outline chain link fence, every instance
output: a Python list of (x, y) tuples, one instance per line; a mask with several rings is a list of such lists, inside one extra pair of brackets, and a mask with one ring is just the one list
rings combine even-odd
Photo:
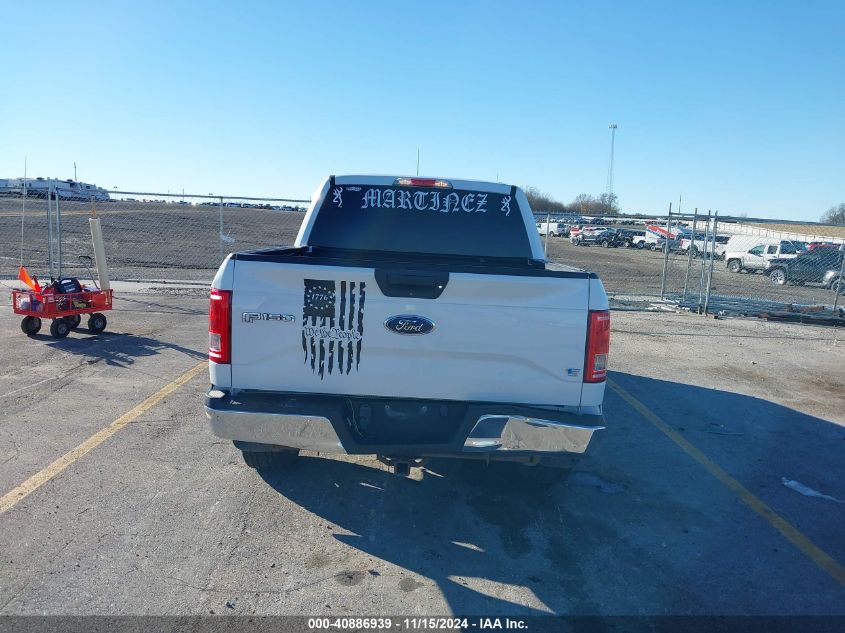
[(644, 218), (607, 217), (589, 220), (535, 213), (535, 220), (548, 257), (552, 261), (593, 270), (599, 274), (611, 296), (667, 300), (696, 311), (754, 314), (797, 306), (812, 306), (820, 308), (840, 308), (845, 302), (845, 227), (825, 225), (799, 225), (777, 222), (751, 224), (740, 218), (719, 218), (717, 214), (689, 214)]
[[(171, 281), (176, 280), (210, 281), (225, 255), (233, 251), (293, 244), (304, 214), (306, 200), (247, 198), (174, 195), (153, 193), (113, 192), (110, 200), (89, 201), (40, 198), (12, 194), (0, 195), (0, 278), (16, 278), (20, 262), (36, 275), (46, 279), (50, 274), (50, 260), (53, 259), (53, 275), (63, 274), (82, 275), (85, 269), (78, 256), (93, 256), (89, 220), (95, 210), (100, 217), (111, 278), (115, 280)], [(48, 207), (54, 220), (48, 224)]]
[[(698, 213), (644, 218), (587, 218), (535, 213), (535, 221), (550, 262), (597, 271), (611, 296), (673, 301), (695, 310), (728, 311), (752, 314), (789, 305), (841, 307), (845, 283), (842, 277), (845, 227), (811, 225), (812, 230), (781, 223), (757, 224)], [(209, 282), (227, 252), (294, 244), (308, 201), (298, 199), (196, 196), (154, 193), (110, 192), (110, 200), (73, 200), (26, 196), (14, 191), (0, 194), (0, 279), (15, 279), (20, 262), (42, 279), (49, 278), (51, 258), (54, 272), (84, 277), (87, 271), (78, 256), (93, 256), (88, 220), (95, 209), (101, 221), (111, 277), (116, 280)], [(48, 225), (48, 209), (52, 212), (53, 222)]]

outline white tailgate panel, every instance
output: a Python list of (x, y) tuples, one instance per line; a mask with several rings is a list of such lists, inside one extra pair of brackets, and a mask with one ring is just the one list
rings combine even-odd
[[(372, 269), (236, 261), (233, 299), (232, 382), (234, 388), (366, 396), (507, 402), (555, 405), (576, 405), (580, 403), (589, 285), (586, 279), (452, 273), (446, 289), (438, 299), (409, 299), (382, 296)], [(395, 334), (384, 326), (386, 318), (403, 314), (423, 316), (434, 322), (436, 328), (429, 334), (415, 336)], [(293, 321), (255, 319), (250, 324), (241, 320), (244, 312), (292, 315)], [(350, 328), (351, 281), (355, 284), (354, 304)], [(302, 315), (307, 290), (310, 315)], [(360, 301), (360, 283), (365, 283), (363, 308)], [(343, 367), (339, 367), (341, 345), (343, 349)], [(343, 306), (343, 328), (338, 316)], [(317, 331), (308, 330), (315, 322)], [(348, 350), (352, 348), (351, 367)]]

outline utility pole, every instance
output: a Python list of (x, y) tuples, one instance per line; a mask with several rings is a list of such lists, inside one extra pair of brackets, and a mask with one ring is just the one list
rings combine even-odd
[(77, 182), (77, 166), (75, 160), (74, 163), (74, 181)]
[(420, 155), (420, 150), (418, 147), (417, 156), (417, 160), (416, 175), (419, 176)]
[(619, 125), (613, 123), (608, 126), (611, 131), (611, 145), (609, 165), (606, 190), (607, 202), (606, 201), (607, 207), (606, 212), (610, 212), (612, 207), (613, 197), (613, 180), (614, 160), (615, 138), (615, 132)]

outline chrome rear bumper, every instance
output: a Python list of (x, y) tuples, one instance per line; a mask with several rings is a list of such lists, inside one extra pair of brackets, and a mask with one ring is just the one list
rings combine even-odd
[(355, 440), (328, 397), (316, 398), (311, 406), (300, 397), (289, 398), (296, 401), (295, 407), (279, 393), (279, 407), (268, 405), (265, 396), (261, 406), (249, 407), (250, 403), (233, 399), (223, 392), (211, 390), (207, 396), (205, 411), (212, 431), (218, 437), (231, 440), (281, 446), (324, 453), (385, 454), (398, 453), (417, 456), (453, 454), (556, 454), (585, 452), (595, 432), (604, 428), (602, 415), (581, 415), (571, 412), (515, 405), (474, 403), (468, 406), (465, 421), (456, 432), (456, 438), (447, 444), (389, 446), (365, 444)]
[(604, 426), (588, 426), (563, 423), (534, 417), (491, 415), (482, 415), (477, 422), (464, 443), (463, 452), (480, 452), (523, 451), (539, 453), (585, 453), (595, 431), (604, 429)]
[(328, 418), (321, 416), (248, 412), (219, 411), (206, 406), (206, 414), (212, 431), (217, 437), (233, 440), (282, 446), (325, 453), (347, 453)]

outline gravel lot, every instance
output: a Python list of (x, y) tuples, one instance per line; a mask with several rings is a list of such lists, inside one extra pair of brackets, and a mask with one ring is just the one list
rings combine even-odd
[[(599, 246), (574, 246), (565, 238), (548, 238), (548, 256), (550, 260), (596, 271), (600, 275), (609, 293), (627, 295), (660, 295), (664, 256), (663, 252), (623, 248), (603, 248)], [(732, 273), (727, 270), (723, 261), (718, 260), (713, 263), (713, 281), (711, 291), (713, 295), (735, 296), (784, 303), (822, 304), (831, 305), (833, 298), (832, 291), (817, 286), (775, 285), (765, 275), (750, 273)], [(682, 294), (687, 277), (688, 255), (681, 253), (671, 253), (667, 264), (666, 291), (667, 295)], [(688, 281), (689, 296), (698, 297), (702, 263), (701, 258), (693, 260)]]
[[(845, 500), (845, 375), (845, 342), (838, 330), (744, 320), (711, 320), (689, 315), (618, 312), (613, 314), (612, 382), (606, 398), (607, 428), (564, 481), (548, 491), (515, 483), (511, 469), (435, 461), (408, 480), (389, 475), (374, 459), (304, 456), (290, 473), (263, 477), (244, 466), (235, 448), (209, 434), (200, 408), (208, 380), (202, 371), (0, 515), (0, 614), (544, 614), (844, 614), (843, 585), (760, 515), (621, 395), (628, 394), (840, 565), (845, 561), (845, 503), (800, 494), (782, 482), (793, 480), (836, 499)], [(204, 360), (206, 299), (201, 289), (172, 295), (120, 293), (105, 335), (74, 334), (63, 340), (23, 337), (5, 299), (0, 315), (0, 494), (14, 488)], [(649, 254), (569, 248), (561, 241), (560, 252), (651, 262)]]

